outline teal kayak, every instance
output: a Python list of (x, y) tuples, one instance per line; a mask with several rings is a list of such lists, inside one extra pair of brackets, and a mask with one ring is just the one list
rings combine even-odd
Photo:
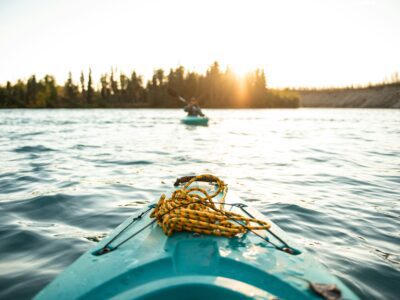
[[(295, 244), (285, 232), (256, 209), (249, 206), (233, 193), (229, 192), (221, 205), (227, 211), (247, 217), (261, 220), (270, 224), (269, 230), (255, 230), (232, 238), (181, 231), (168, 236), (150, 215), (158, 203), (151, 203), (129, 218), (113, 231), (110, 235), (84, 254), (38, 294), (36, 299), (169, 299), (340, 299), (359, 299), (356, 295), (319, 263), (301, 246)], [(196, 183), (195, 187), (215, 188), (212, 183)], [(226, 196), (221, 192), (217, 195), (216, 200)]]
[(187, 116), (183, 118), (182, 117), (181, 121), (183, 124), (190, 125), (197, 125), (204, 126), (208, 125), (209, 119), (208, 117), (192, 116)]

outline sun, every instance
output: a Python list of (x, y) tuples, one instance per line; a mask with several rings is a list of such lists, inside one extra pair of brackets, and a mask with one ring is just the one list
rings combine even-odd
[(232, 71), (238, 78), (239, 79), (243, 79), (252, 71), (253, 71), (250, 66), (245, 63), (237, 63), (229, 65), (229, 67)]

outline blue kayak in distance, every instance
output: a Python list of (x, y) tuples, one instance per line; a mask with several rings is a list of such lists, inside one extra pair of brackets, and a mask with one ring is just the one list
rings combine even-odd
[(190, 125), (207, 126), (209, 121), (209, 118), (204, 116), (205, 117), (197, 116), (187, 116), (183, 118), (182, 117), (181, 121), (183, 124)]
[[(338, 295), (330, 299), (359, 299), (356, 295), (322, 265), (300, 245), (296, 245), (286, 233), (257, 210), (249, 206), (233, 193), (228, 192), (225, 201), (225, 209), (240, 214), (269, 222), (271, 226), (268, 231), (251, 232), (231, 238), (187, 232), (179, 232), (167, 237), (161, 228), (150, 215), (156, 204), (150, 203), (115, 229), (110, 235), (84, 254), (36, 296), (36, 300), (49, 299), (203, 299), (208, 300), (219, 299), (328, 299), (320, 295)], [(288, 248), (295, 251), (283, 251)]]

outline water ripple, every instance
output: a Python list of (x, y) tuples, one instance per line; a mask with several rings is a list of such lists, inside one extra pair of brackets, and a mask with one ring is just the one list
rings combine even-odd
[(46, 147), (42, 145), (39, 145), (35, 146), (25, 146), (19, 147), (14, 149), (15, 152), (20, 153), (38, 153), (45, 152), (54, 151), (53, 149)]

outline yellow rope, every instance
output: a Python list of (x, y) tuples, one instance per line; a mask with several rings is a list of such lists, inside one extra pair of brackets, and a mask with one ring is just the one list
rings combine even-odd
[[(168, 200), (163, 193), (157, 205), (151, 214), (151, 217), (156, 218), (158, 223), (162, 228), (165, 234), (169, 236), (174, 232), (186, 231), (212, 235), (231, 237), (241, 233), (245, 233), (249, 230), (265, 230), (270, 228), (270, 224), (261, 220), (245, 217), (239, 214), (227, 211), (224, 208), (225, 199), (227, 192), (227, 185), (217, 177), (212, 175), (207, 174), (197, 176), (188, 181), (182, 188), (174, 191)], [(211, 181), (216, 183), (218, 187), (214, 193), (209, 194), (205, 189), (197, 187), (190, 187), (195, 181), (204, 181), (206, 180)], [(221, 193), (223, 194), (218, 203), (216, 203), (212, 200)], [(219, 208), (215, 205), (219, 203)]]

